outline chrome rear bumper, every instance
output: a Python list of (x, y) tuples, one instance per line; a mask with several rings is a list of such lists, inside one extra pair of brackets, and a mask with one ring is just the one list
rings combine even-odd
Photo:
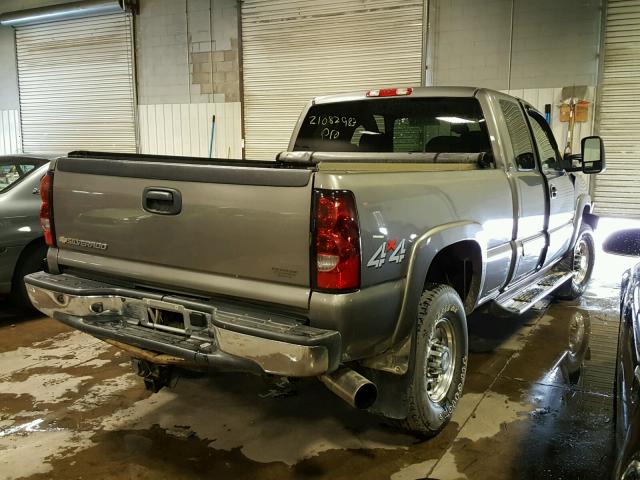
[[(300, 319), (224, 303), (195, 300), (189, 298), (123, 288), (65, 274), (56, 275), (41, 272), (25, 277), (28, 294), (35, 307), (45, 314), (72, 327), (122, 347), (133, 355), (139, 349), (160, 353), (182, 361), (186, 365), (226, 371), (245, 371), (295, 377), (317, 376), (335, 370), (340, 363), (341, 347), (339, 332), (317, 329), (303, 324)], [(157, 311), (169, 312), (178, 322), (164, 324), (158, 321)]]

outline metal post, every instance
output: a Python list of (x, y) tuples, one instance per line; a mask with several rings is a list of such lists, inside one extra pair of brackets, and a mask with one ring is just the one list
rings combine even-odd
[(214, 149), (214, 142), (215, 122), (215, 115), (212, 115), (211, 132), (210, 137), (209, 154), (208, 156), (211, 160)]

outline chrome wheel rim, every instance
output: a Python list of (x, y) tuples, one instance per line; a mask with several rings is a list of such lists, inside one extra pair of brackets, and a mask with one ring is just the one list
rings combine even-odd
[(580, 285), (585, 281), (589, 267), (589, 246), (584, 238), (580, 238), (574, 249), (573, 266), (575, 284)]
[(426, 378), (427, 384), (427, 393), (432, 402), (438, 403), (443, 400), (450, 389), (453, 379), (454, 372), (456, 368), (457, 348), (455, 341), (453, 326), (451, 322), (446, 318), (441, 318), (436, 323), (428, 343), (427, 356)]

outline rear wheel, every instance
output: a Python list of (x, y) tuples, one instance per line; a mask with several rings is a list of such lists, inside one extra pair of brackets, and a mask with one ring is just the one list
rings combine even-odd
[(466, 318), (462, 301), (454, 289), (447, 285), (427, 284), (421, 297), (410, 359), (406, 395), (408, 406), (408, 417), (400, 423), (403, 428), (423, 436), (432, 436), (438, 433), (448, 422), (461, 396), (467, 367), (468, 345)]
[(595, 257), (595, 246), (592, 229), (590, 225), (583, 223), (580, 229), (573, 251), (562, 261), (567, 270), (575, 272), (573, 278), (560, 288), (557, 292), (556, 297), (565, 300), (574, 300), (580, 297), (584, 292), (591, 277), (594, 265)]
[(24, 308), (33, 308), (27, 293), (26, 286), (24, 282), (24, 277), (29, 274), (39, 271), (43, 269), (43, 263), (47, 253), (47, 246), (43, 243), (37, 242), (27, 246), (22, 252), (15, 268), (10, 298), (14, 305)]

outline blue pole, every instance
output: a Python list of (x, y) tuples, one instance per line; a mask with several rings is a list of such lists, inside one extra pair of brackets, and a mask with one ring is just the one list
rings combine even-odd
[(212, 158), (214, 143), (215, 120), (215, 115), (212, 116), (211, 131), (210, 138), (209, 153), (208, 158)]
[(545, 118), (548, 124), (551, 125), (551, 104), (545, 104)]

